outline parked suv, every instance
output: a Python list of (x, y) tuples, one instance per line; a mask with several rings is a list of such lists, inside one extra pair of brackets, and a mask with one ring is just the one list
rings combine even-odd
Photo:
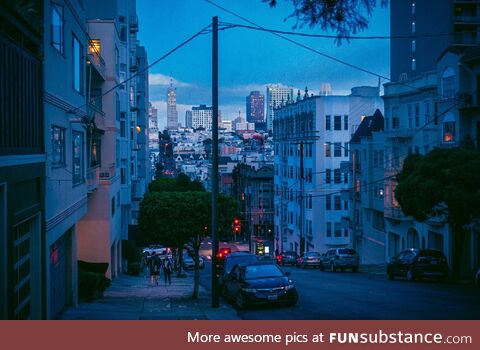
[(387, 266), (387, 274), (390, 280), (397, 276), (405, 277), (410, 281), (427, 277), (433, 277), (444, 281), (448, 276), (449, 269), (445, 255), (441, 251), (430, 249), (412, 249), (405, 249), (396, 255)]
[(354, 272), (358, 272), (359, 266), (359, 256), (355, 250), (350, 248), (332, 248), (322, 255), (321, 263), (320, 267), (322, 271), (326, 268), (330, 269), (331, 271), (335, 271), (339, 268), (343, 273), (346, 269), (350, 269)]

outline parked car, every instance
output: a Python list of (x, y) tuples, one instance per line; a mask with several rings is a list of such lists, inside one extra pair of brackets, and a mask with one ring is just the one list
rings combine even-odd
[(480, 289), (480, 266), (478, 270), (479, 271), (477, 271), (475, 280), (477, 287), (479, 287)]
[(144, 254), (151, 255), (154, 253), (158, 254), (159, 255), (163, 255), (167, 254), (167, 248), (161, 245), (151, 245), (151, 246), (144, 248), (142, 252)]
[(296, 265), (298, 267), (305, 268), (309, 267), (318, 268), (321, 266), (321, 257), (320, 253), (316, 252), (306, 252), (299, 257), (297, 258)]
[(247, 263), (253, 263), (258, 261), (257, 255), (247, 252), (234, 252), (227, 255), (224, 260), (220, 261), (218, 272), (219, 276), (219, 285), (223, 293), (224, 277), (229, 274), (231, 270), (235, 265)]
[[(183, 257), (183, 267), (185, 270), (190, 269), (194, 269), (195, 267), (195, 263), (193, 257), (186, 253), (185, 253)], [(199, 267), (200, 269), (204, 269), (205, 267), (205, 263), (202, 257), (199, 257)]]
[(358, 272), (359, 268), (359, 256), (355, 250), (350, 248), (332, 248), (322, 255), (321, 260), (320, 268), (322, 271), (326, 268), (328, 268), (332, 271), (339, 269), (343, 272), (347, 269), (350, 269), (354, 272)]
[(225, 295), (227, 299), (233, 300), (238, 309), (243, 309), (253, 304), (274, 303), (282, 303), (294, 306), (298, 300), (298, 294), (293, 282), (289, 277), (289, 273), (285, 273), (274, 263), (264, 263), (258, 262), (256, 263), (235, 265), (225, 279)]
[(288, 264), (289, 265), (296, 265), (296, 261), (298, 257), (298, 256), (295, 251), (294, 253), (293, 251), (291, 252), (283, 252), (279, 255), (277, 257), (277, 262), (281, 265), (283, 266)]
[(387, 266), (387, 274), (389, 279), (393, 279), (398, 276), (406, 277), (410, 281), (427, 277), (431, 277), (444, 280), (448, 277), (449, 270), (446, 257), (443, 253), (437, 250), (429, 249), (406, 249), (398, 253)]

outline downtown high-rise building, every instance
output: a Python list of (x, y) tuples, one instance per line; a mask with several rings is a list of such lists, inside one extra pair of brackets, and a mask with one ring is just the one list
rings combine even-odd
[(185, 127), (188, 128), (192, 128), (192, 112), (191, 110), (187, 110), (185, 113)]
[(212, 123), (213, 107), (210, 107), (205, 105), (201, 105), (197, 107), (192, 107), (192, 122), (191, 127), (195, 129), (202, 127), (210, 130), (212, 127)]
[(170, 130), (177, 130), (178, 128), (178, 113), (176, 107), (176, 88), (174, 88), (172, 82), (171, 82), (169, 87), (167, 91), (167, 129)]
[(266, 99), (267, 105), (267, 131), (273, 131), (274, 109), (282, 104), (282, 102), (293, 101), (293, 88), (291, 87), (284, 86), (280, 84), (273, 84), (267, 86), (266, 90), (267, 100)]
[(252, 91), (246, 98), (246, 114), (247, 122), (254, 123), (256, 128), (261, 129), (265, 129), (265, 111), (264, 113), (265, 106), (264, 95), (259, 92), (261, 91)]

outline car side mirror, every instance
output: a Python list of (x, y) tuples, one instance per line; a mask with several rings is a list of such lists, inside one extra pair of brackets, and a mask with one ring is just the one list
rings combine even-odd
[(289, 272), (285, 272), (285, 276), (289, 276), (292, 274)]

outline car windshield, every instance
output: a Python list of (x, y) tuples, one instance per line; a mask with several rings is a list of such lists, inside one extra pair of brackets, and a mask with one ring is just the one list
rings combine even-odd
[(229, 256), (227, 259), (225, 263), (225, 270), (228, 274), (236, 264), (248, 263), (252, 263), (257, 261), (257, 257), (256, 256), (252, 254), (247, 254), (249, 255)]
[(343, 248), (345, 249), (339, 249), (339, 254), (351, 255), (355, 255), (357, 254), (355, 250), (353, 249), (349, 249)]
[(306, 252), (306, 257), (318, 257), (321, 255), (317, 252), (308, 252), (307, 254)]
[(245, 266), (244, 270), (244, 274), (245, 280), (264, 278), (273, 277), (282, 277), (283, 275), (282, 271), (275, 265), (271, 264), (267, 264), (265, 265), (251, 265)]

